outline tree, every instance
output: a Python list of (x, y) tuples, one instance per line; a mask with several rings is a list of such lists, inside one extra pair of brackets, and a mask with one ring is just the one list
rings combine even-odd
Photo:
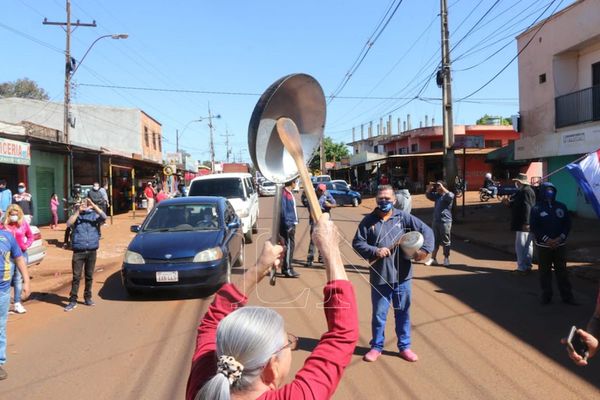
[[(334, 143), (331, 137), (325, 137), (323, 142), (325, 150), (325, 160), (331, 162), (336, 161), (340, 161), (342, 157), (348, 157), (350, 154), (348, 149), (346, 145), (342, 142), (338, 143)], [(317, 153), (310, 163), (309, 168), (314, 171), (320, 169), (320, 155), (317, 150)]]
[(15, 97), (42, 100), (49, 100), (48, 93), (34, 81), (28, 78), (24, 78), (11, 82), (5, 82), (0, 85), (0, 97)]
[(484, 114), (484, 116), (477, 120), (476, 123), (478, 125), (492, 125), (496, 124), (492, 121), (500, 119), (501, 121), (501, 125), (507, 126), (512, 125), (512, 119), (510, 118), (506, 118), (498, 116), (493, 116), (486, 114)]

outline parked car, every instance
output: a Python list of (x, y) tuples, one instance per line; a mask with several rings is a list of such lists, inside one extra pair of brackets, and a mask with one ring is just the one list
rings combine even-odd
[(265, 180), (259, 185), (258, 190), (260, 195), (263, 196), (274, 196), (276, 192), (276, 185), (272, 182)]
[(230, 202), (222, 197), (182, 197), (163, 201), (155, 207), (141, 225), (131, 225), (131, 231), (138, 233), (127, 247), (122, 266), (122, 281), (125, 288), (132, 295), (142, 291), (170, 288), (194, 289), (199, 288), (216, 288), (228, 280), (233, 265), (243, 266), (244, 244), (241, 228), (241, 222)]
[(36, 265), (40, 263), (44, 258), (46, 254), (46, 247), (42, 238), (40, 230), (37, 226), (31, 225), (30, 227), (33, 234), (34, 240), (31, 245), (27, 250), (28, 266)]
[(221, 196), (227, 198), (231, 203), (242, 222), (242, 228), (246, 243), (252, 243), (252, 234), (258, 231), (258, 221), (259, 211), (258, 194), (252, 182), (252, 175), (248, 173), (223, 173), (202, 176), (193, 179), (190, 185), (188, 196)]
[(329, 182), (331, 181), (331, 177), (328, 175), (319, 175), (311, 177), (311, 181), (314, 183), (320, 183)]
[[(323, 182), (326, 186), (326, 190), (330, 193), (335, 200), (337, 205), (341, 206), (346, 205), (351, 205), (355, 207), (362, 203), (362, 199), (361, 194), (357, 192), (350, 189), (348, 185), (345, 181), (338, 181), (334, 182)], [(308, 201), (304, 192), (303, 192), (301, 196), (301, 200), (302, 204), (306, 207), (308, 206)], [(315, 188), (320, 183), (312, 183)]]

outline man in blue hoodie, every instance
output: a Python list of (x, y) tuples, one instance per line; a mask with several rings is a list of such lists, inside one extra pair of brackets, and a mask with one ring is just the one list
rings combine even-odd
[(569, 304), (575, 305), (576, 303), (573, 296), (566, 266), (566, 242), (571, 226), (571, 222), (567, 207), (563, 203), (556, 201), (557, 190), (553, 184), (546, 182), (540, 186), (539, 193), (540, 199), (531, 211), (530, 220), (530, 227), (533, 234), (538, 253), (538, 260), (540, 276), (540, 283), (542, 292), (541, 303), (545, 305), (551, 302), (552, 296), (552, 268), (555, 273), (559, 291), (563, 302)]
[(412, 261), (397, 245), (403, 234), (409, 231), (418, 231), (423, 235), (424, 241), (422, 246), (412, 258), (417, 261), (423, 260), (432, 252), (434, 245), (434, 236), (432, 230), (418, 218), (393, 207), (396, 199), (393, 188), (389, 185), (380, 185), (377, 192), (377, 208), (363, 219), (359, 225), (352, 244), (354, 249), (371, 264), (370, 275), (372, 310), (372, 338), (370, 342), (371, 350), (362, 358), (368, 362), (375, 362), (382, 353), (385, 341), (385, 326), (390, 305), (393, 305), (399, 357), (412, 363), (418, 360), (418, 356), (411, 349), (411, 333), (410, 314), (412, 275)]
[(281, 267), (282, 274), (286, 277), (291, 278), (295, 278), (301, 275), (294, 270), (292, 264), (295, 245), (295, 232), (298, 221), (296, 206), (296, 202), (293, 194), (293, 190), (295, 186), (295, 180), (287, 182), (282, 192), (282, 198), (280, 224), (280, 235), (283, 239), (286, 251)]
[(72, 263), (73, 281), (68, 305), (63, 310), (68, 312), (77, 307), (78, 292), (82, 271), (85, 270), (85, 282), (84, 297), (85, 305), (90, 306), (96, 305), (92, 299), (92, 287), (93, 277), (96, 261), (96, 253), (99, 246), (99, 227), (103, 224), (106, 219), (106, 214), (89, 198), (82, 199), (78, 209), (74, 213), (67, 221), (67, 226), (72, 229), (72, 248), (73, 252)]
[(4, 179), (0, 179), (0, 215), (6, 212), (6, 211), (8, 207), (12, 202), (12, 194), (11, 190), (6, 187), (8, 182)]

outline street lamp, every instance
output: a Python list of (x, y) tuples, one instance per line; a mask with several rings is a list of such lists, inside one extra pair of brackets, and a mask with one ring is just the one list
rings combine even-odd
[(67, 61), (65, 66), (64, 101), (64, 109), (63, 132), (66, 143), (69, 147), (70, 164), (69, 171), (69, 176), (71, 192), (72, 192), (73, 182), (73, 153), (71, 148), (69, 145), (71, 141), (69, 135), (70, 117), (69, 119), (70, 101), (70, 85), (71, 79), (94, 45), (100, 40), (105, 38), (120, 39), (124, 39), (128, 38), (128, 34), (110, 34), (101, 36), (94, 40), (88, 48), (79, 62), (80, 63), (76, 63), (75, 59), (70, 56), (70, 44), (69, 35), (67, 35), (67, 46), (66, 55)]
[[(209, 116), (205, 116), (190, 121), (186, 124), (180, 134), (177, 130), (176, 133), (176, 152), (179, 152), (179, 140), (183, 135), (183, 134), (188, 127), (191, 123), (199, 122), (203, 122), (205, 120), (209, 118)], [(220, 119), (222, 115), (218, 114), (220, 115), (213, 116), (210, 118)]]

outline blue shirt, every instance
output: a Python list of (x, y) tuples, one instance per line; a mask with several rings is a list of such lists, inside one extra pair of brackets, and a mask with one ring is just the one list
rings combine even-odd
[(440, 222), (444, 223), (448, 222), (452, 222), (452, 205), (455, 195), (451, 192), (440, 194), (436, 192), (427, 192), (426, 195), (427, 198), (435, 202), (433, 217), (433, 222)]
[(14, 258), (22, 256), (22, 252), (15, 238), (10, 232), (4, 231), (0, 231), (0, 255), (1, 259), (0, 270), (0, 291), (4, 292), (10, 290), (10, 284), (12, 279), (13, 263)]
[(329, 213), (331, 208), (327, 206), (326, 203), (327, 202), (333, 205), (337, 204), (336, 203), (335, 199), (333, 197), (329, 192), (325, 192), (320, 196), (318, 200), (321, 208), (321, 210), (324, 214), (325, 212)]
[(424, 242), (421, 249), (429, 253), (433, 251), (434, 243), (433, 231), (420, 219), (412, 215), (394, 208), (392, 216), (386, 221), (380, 218), (376, 211), (366, 216), (361, 222), (353, 240), (353, 248), (364, 258), (370, 262), (376, 260), (370, 270), (370, 283), (375, 285), (390, 284), (405, 281), (412, 278), (412, 262), (397, 245), (392, 251), (392, 255), (378, 260), (376, 253), (377, 249), (383, 247), (392, 248), (399, 240), (404, 233), (410, 231), (418, 231), (424, 236)]
[(7, 188), (3, 188), (5, 189), (0, 189), (0, 209), (2, 213), (6, 212), (6, 211), (8, 207), (12, 202), (12, 192)]

